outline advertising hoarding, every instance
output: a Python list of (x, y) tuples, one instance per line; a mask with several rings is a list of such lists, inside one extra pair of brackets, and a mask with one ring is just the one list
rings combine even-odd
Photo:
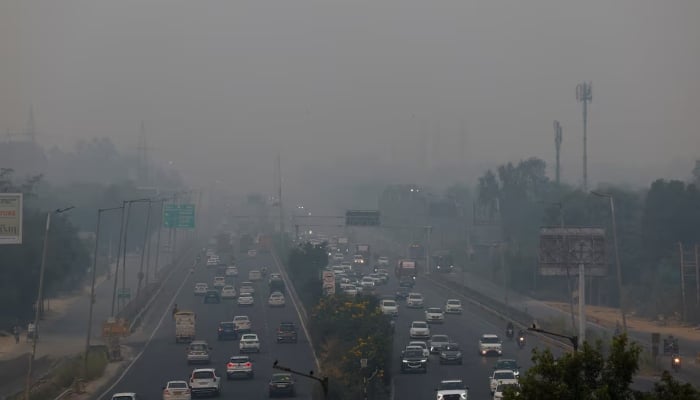
[(23, 202), (23, 197), (22, 193), (0, 193), (0, 245), (5, 244), (22, 244)]

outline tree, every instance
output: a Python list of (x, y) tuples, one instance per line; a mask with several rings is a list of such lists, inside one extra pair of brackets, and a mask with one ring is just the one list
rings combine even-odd
[(598, 340), (594, 346), (587, 343), (576, 353), (568, 353), (557, 359), (549, 350), (533, 350), (532, 356), (533, 366), (520, 376), (520, 394), (508, 390), (504, 398), (508, 400), (547, 400), (551, 399), (576, 400), (611, 400), (635, 398), (641, 400), (698, 399), (698, 391), (690, 385), (679, 384), (666, 372), (652, 393), (641, 393), (630, 388), (634, 375), (639, 370), (639, 359), (642, 349), (638, 344), (629, 341), (625, 334), (614, 337), (606, 354), (603, 350), (603, 343)]

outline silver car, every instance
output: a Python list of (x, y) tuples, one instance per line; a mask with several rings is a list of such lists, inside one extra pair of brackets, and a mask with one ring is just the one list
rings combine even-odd
[(195, 363), (203, 363), (208, 364), (211, 360), (210, 352), (211, 348), (206, 341), (202, 340), (195, 340), (190, 343), (187, 350), (187, 360), (188, 364)]

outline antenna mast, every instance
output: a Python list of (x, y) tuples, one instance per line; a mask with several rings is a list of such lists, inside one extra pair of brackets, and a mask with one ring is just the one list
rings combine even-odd
[(554, 123), (555, 136), (556, 156), (556, 184), (559, 185), (560, 183), (560, 153), (562, 141), (563, 140), (562, 133), (562, 128), (559, 122), (555, 120)]
[(577, 101), (583, 103), (583, 187), (584, 193), (588, 191), (587, 151), (587, 106), (592, 100), (592, 87), (591, 82), (584, 82), (576, 86), (576, 95)]
[(282, 188), (281, 165), (281, 158), (278, 152), (276, 163), (277, 178), (278, 200), (279, 211), (280, 223), (280, 234), (282, 235), (282, 239), (284, 242), (284, 234), (285, 230), (284, 223), (284, 214), (282, 198)]

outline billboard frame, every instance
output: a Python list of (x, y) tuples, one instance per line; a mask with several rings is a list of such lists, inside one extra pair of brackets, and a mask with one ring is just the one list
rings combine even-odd
[(604, 277), (608, 275), (608, 264), (606, 254), (605, 228), (596, 227), (540, 227), (539, 259), (539, 274), (543, 276), (564, 276), (577, 274), (579, 266), (583, 264), (586, 276)]

